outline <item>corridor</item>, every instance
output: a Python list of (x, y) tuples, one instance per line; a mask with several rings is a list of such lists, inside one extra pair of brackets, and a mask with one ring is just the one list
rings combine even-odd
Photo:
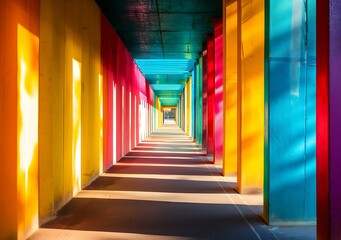
[(235, 192), (235, 181), (233, 177), (225, 178), (221, 176), (220, 163), (212, 164), (202, 152), (197, 148), (196, 144), (175, 125), (166, 125), (153, 133), (133, 150), (78, 194), (62, 209), (58, 212), (56, 218), (45, 225), (29, 239), (33, 240), (48, 239), (164, 239), (239, 239), (315, 239), (314, 227), (305, 227), (302, 233), (299, 228), (283, 231), (285, 229), (270, 229), (260, 219), (262, 200), (261, 194), (240, 195)]
[(0, 130), (0, 240), (47, 239), (150, 239), (154, 238), (217, 239), (341, 240), (341, 150), (340, 146), (341, 98), (341, 0), (297, 0), (293, 1), (259, 0), (127, 0), (121, 1), (93, 0), (0, 0), (0, 7)]

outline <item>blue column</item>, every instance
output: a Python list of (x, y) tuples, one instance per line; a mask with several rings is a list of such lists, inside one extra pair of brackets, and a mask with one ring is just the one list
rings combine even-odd
[(315, 121), (316, 108), (315, 103), (316, 93), (315, 89), (316, 79), (316, 45), (315, 0), (302, 0), (292, 1), (266, 0), (266, 15), (265, 92), (265, 169), (264, 204), (264, 216), (269, 224), (282, 224), (295, 223), (306, 224), (315, 223), (316, 217), (316, 186)]

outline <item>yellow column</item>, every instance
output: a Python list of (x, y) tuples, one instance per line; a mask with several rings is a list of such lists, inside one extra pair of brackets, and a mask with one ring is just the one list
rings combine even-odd
[(157, 128), (161, 127), (163, 124), (163, 115), (160, 101), (158, 97), (156, 97), (156, 102), (157, 118)]
[(237, 106), (237, 44), (238, 40), (237, 35), (237, 1), (230, 1), (224, 0), (224, 19), (223, 23), (224, 27), (224, 138), (223, 173), (224, 176), (237, 174)]
[(185, 94), (186, 96), (186, 133), (189, 137), (190, 136), (191, 130), (191, 117), (192, 119), (191, 112), (191, 91), (192, 77), (190, 77), (186, 84), (185, 88), (186, 90)]
[(76, 1), (40, 0), (40, 41), (42, 42), (40, 50), (40, 70), (39, 127), (39, 142), (41, 142), (39, 149), (39, 215), (41, 224), (47, 221), (75, 194), (83, 187), (88, 184), (99, 174), (102, 158), (101, 136), (102, 124), (101, 112), (103, 103), (102, 92), (102, 78), (100, 74), (100, 11), (96, 3), (91, 0), (84, 0), (81, 6)]
[(237, 188), (239, 192), (263, 191), (264, 151), (264, 0), (243, 0), (238, 3), (240, 3), (239, 21), (241, 41), (240, 58), (240, 72), (238, 77), (240, 101), (240, 120), (240, 155), (238, 159), (238, 167)]
[(18, 239), (24, 239), (38, 229), (38, 108), (39, 86), (39, 63), (38, 59), (39, 53), (39, 39), (21, 25), (18, 25), (18, 72), (17, 83), (18, 90), (17, 121), (18, 125), (17, 140), (17, 151), (18, 157), (17, 174), (17, 190), (18, 194), (17, 198), (18, 210), (17, 216), (18, 218)]

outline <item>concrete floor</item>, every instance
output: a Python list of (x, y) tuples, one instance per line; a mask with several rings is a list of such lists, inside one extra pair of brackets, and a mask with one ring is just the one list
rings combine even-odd
[(221, 176), (221, 163), (212, 164), (199, 150), (191, 140), (176, 127), (170, 125), (153, 134), (130, 153), (101, 176), (69, 202), (57, 215), (55, 219), (45, 225), (29, 238), (33, 240), (73, 239), (77, 240), (90, 239), (206, 239), (262, 239), (266, 240), (277, 239), (315, 239), (315, 227), (289, 228), (270, 227), (264, 224), (259, 216), (262, 211), (262, 195), (258, 194), (248, 195), (240, 195), (235, 192), (235, 177), (225, 178)]

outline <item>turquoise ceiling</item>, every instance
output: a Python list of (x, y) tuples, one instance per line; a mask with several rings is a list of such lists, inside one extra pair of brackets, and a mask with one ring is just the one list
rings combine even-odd
[[(184, 85), (190, 75), (195, 61), (199, 56), (207, 37), (213, 33), (213, 19), (222, 17), (222, 0), (97, 0), (97, 2), (117, 32), (135, 60), (148, 81), (154, 89), (156, 94), (162, 94), (164, 100), (161, 101), (163, 105), (169, 104), (176, 105)], [(164, 84), (179, 84), (178, 90), (171, 90)], [(156, 91), (155, 85), (161, 84)], [(164, 59), (169, 61), (160, 61)], [(173, 95), (177, 92), (177, 96)]]

